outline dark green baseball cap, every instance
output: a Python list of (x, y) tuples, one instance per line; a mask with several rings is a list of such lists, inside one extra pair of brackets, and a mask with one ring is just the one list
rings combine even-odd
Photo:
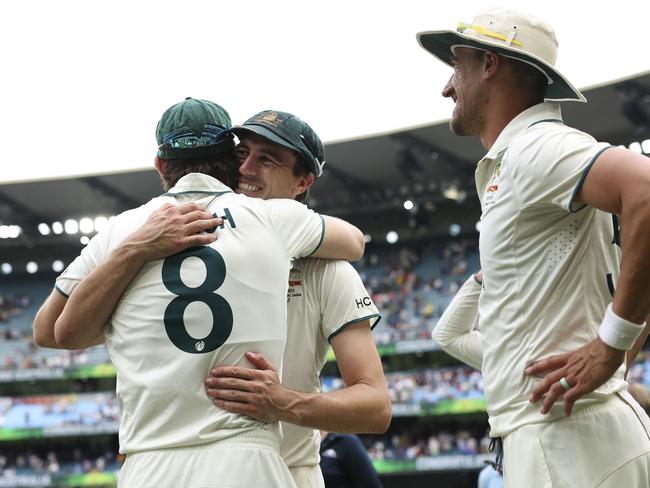
[(237, 135), (244, 135), (247, 131), (255, 133), (272, 142), (296, 152), (306, 164), (308, 169), (318, 177), (322, 175), (325, 159), (324, 148), (320, 139), (310, 126), (295, 115), (285, 112), (270, 110), (265, 110), (248, 119), (241, 125), (233, 127), (232, 131)]
[(220, 154), (232, 149), (234, 145), (233, 135), (230, 131), (232, 124), (229, 114), (225, 109), (214, 102), (188, 97), (185, 100), (172, 106), (164, 112), (156, 128), (156, 137), (158, 144), (158, 156), (162, 159), (169, 159), (203, 157)]

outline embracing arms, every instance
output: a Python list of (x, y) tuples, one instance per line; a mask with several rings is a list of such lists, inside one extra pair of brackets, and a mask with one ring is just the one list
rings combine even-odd
[(365, 320), (348, 327), (332, 339), (332, 345), (345, 387), (341, 390), (325, 393), (298, 392), (287, 388), (281, 384), (275, 367), (259, 354), (247, 353), (247, 358), (257, 369), (237, 367), (215, 367), (205, 382), (208, 394), (216, 406), (237, 413), (242, 413), (263, 421), (282, 421), (317, 429), (346, 433), (384, 433), (388, 427), (391, 416), (390, 400), (381, 362), (372, 338), (369, 321)]
[(361, 231), (353, 225), (343, 220), (333, 217), (327, 216), (323, 216), (324, 222), (324, 234), (323, 241), (313, 255), (314, 257), (336, 259), (343, 259), (349, 261), (355, 261), (360, 259), (363, 255), (365, 247), (364, 237)]
[(214, 217), (197, 204), (190, 203), (177, 206), (168, 204), (153, 212), (144, 225), (130, 236), (101, 264), (88, 272), (68, 298), (55, 288), (36, 315), (33, 327), (34, 342), (42, 347), (78, 349), (92, 346), (103, 342), (104, 327), (112, 313), (121, 295), (145, 262), (167, 256), (191, 246), (208, 244), (216, 239), (216, 233), (202, 233), (207, 229), (220, 225), (223, 221)]

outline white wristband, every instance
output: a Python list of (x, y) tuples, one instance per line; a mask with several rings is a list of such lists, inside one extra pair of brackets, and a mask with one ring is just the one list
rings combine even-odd
[(605, 315), (599, 328), (598, 334), (601, 340), (606, 344), (614, 348), (622, 350), (630, 350), (636, 340), (645, 328), (645, 323), (639, 325), (622, 318), (613, 312), (611, 302), (607, 307)]

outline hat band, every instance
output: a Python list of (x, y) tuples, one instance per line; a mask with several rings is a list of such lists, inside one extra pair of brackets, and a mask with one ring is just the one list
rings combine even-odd
[(471, 29), (485, 36), (505, 41), (506, 45), (510, 45), (513, 44), (520, 47), (524, 47), (522, 43), (514, 38), (516, 34), (516, 29), (508, 36), (486, 29), (480, 25), (470, 24), (459, 22), (457, 28), (457, 32), (462, 33), (467, 29)]
[(165, 136), (162, 143), (157, 147), (160, 149), (168, 148), (173, 149), (189, 149), (214, 145), (226, 139), (230, 133), (229, 130), (222, 126), (209, 125), (205, 125), (202, 133), (198, 136), (191, 130), (187, 128), (180, 128)]

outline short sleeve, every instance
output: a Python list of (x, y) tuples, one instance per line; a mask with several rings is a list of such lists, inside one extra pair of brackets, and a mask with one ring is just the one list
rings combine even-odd
[(272, 199), (264, 202), (270, 210), (271, 218), (281, 240), (285, 246), (290, 257), (295, 258), (305, 257), (314, 253), (322, 242), (324, 235), (324, 220), (321, 216), (295, 200), (283, 199)]
[(601, 152), (611, 146), (606, 143), (600, 143), (588, 134), (554, 122), (543, 122), (529, 128), (513, 141), (504, 158), (511, 174), (513, 189), (523, 207), (535, 205), (554, 205), (571, 212), (579, 211), (583, 206), (576, 208), (574, 200), (589, 170)]
[(371, 330), (375, 327), (380, 320), (381, 316), (364, 285), (357, 271), (346, 261), (318, 260), (317, 264), (322, 271), (318, 281), (322, 320), (321, 321), (321, 331), (324, 337), (329, 341), (337, 334), (341, 332), (347, 327), (364, 320), (370, 320)]
[(55, 287), (64, 296), (69, 297), (81, 280), (106, 260), (108, 254), (110, 230), (111, 226), (109, 227), (92, 238), (80, 254), (62, 273), (56, 280)]

